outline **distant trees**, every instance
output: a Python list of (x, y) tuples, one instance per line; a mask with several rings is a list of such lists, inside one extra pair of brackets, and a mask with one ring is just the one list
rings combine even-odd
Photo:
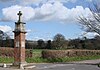
[(7, 35), (7, 34), (0, 30), (0, 47), (13, 47), (13, 43), (14, 43), (12, 39), (11, 40), (10, 36)]
[(38, 49), (66, 49), (68, 44), (68, 42), (62, 34), (56, 34), (53, 39), (53, 41), (49, 40), (48, 41), (44, 41), (41, 39), (40, 38), (37, 42), (38, 45), (37, 46)]
[(78, 49), (81, 47), (80, 43), (80, 39), (78, 37), (77, 39), (73, 39), (69, 41), (69, 45), (68, 43), (69, 48)]
[(8, 39), (4, 40), (0, 40), (0, 47), (14, 47), (14, 40), (12, 39)]
[(45, 49), (45, 41), (44, 43), (43, 39), (40, 39), (36, 42), (38, 43), (37, 48), (40, 49)]
[(100, 47), (100, 36), (95, 36), (95, 37), (91, 39), (85, 38), (87, 37), (73, 39), (69, 40), (66, 40), (64, 36), (61, 34), (56, 34), (53, 39), (51, 42), (51, 40), (45, 41), (41, 39), (40, 39), (37, 41), (31, 41), (27, 40), (26, 45), (26, 49), (88, 49), (92, 50), (93, 48), (93, 50), (98, 49), (99, 51)]
[(94, 38), (95, 42), (94, 40), (94, 45), (95, 49), (100, 49), (100, 36), (96, 35)]
[(10, 36), (7, 35), (7, 34), (0, 30), (0, 40), (4, 40), (11, 39)]
[(33, 49), (37, 47), (37, 42), (35, 41), (30, 40), (26, 40), (26, 44), (25, 42), (26, 47), (24, 48), (29, 49)]
[(52, 41), (50, 40), (48, 40), (46, 45), (46, 49), (51, 49), (52, 47)]
[(80, 39), (82, 38), (73, 39), (69, 41), (69, 43), (68, 47), (70, 47), (72, 49), (83, 49), (96, 50), (100, 50), (100, 37), (98, 36), (95, 37), (91, 39), (85, 38)]
[[(90, 39), (86, 38), (87, 37), (73, 39), (69, 40), (66, 40), (64, 36), (61, 34), (56, 34), (53, 39), (53, 40), (44, 41), (43, 39), (39, 39), (38, 41), (26, 40), (26, 47), (24, 48), (29, 49), (57, 49), (57, 50), (61, 49), (59, 50), (64, 49), (88, 49), (95, 50), (93, 49), (100, 50), (100, 36), (96, 35), (94, 38)], [(2, 39), (4, 40), (0, 39), (0, 47), (14, 47), (14, 40), (12, 39), (7, 39), (9, 38), (5, 39)]]
[(55, 49), (66, 49), (67, 47), (67, 42), (65, 38), (62, 34), (58, 34), (54, 36), (52, 44), (52, 48)]

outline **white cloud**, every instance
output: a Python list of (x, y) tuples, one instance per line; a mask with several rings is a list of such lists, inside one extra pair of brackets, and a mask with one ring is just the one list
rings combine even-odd
[(94, 32), (82, 32), (81, 35), (83, 37), (93, 38), (94, 37), (97, 35), (100, 35)]
[(11, 2), (16, 0), (0, 0), (0, 2)]
[(35, 41), (39, 41), (37, 40), (42, 39), (45, 40), (42, 38), (38, 37), (34, 37), (33, 40)]
[(31, 5), (32, 4), (39, 5), (42, 0), (20, 0), (20, 4), (23, 5)]
[(29, 32), (33, 31), (30, 29), (25, 30), (28, 32)]
[(18, 15), (16, 14), (20, 11), (22, 11), (23, 15), (22, 16), (22, 21), (26, 21), (32, 18), (33, 16), (34, 18), (35, 13), (33, 8), (31, 7), (26, 7), (15, 5), (16, 6), (12, 6), (7, 8), (2, 9), (3, 14), (5, 17), (5, 19), (16, 21), (18, 20)]
[(0, 30), (4, 32), (8, 32), (12, 30), (13, 29), (9, 26), (5, 25), (6, 26), (0, 26)]
[(10, 26), (6, 25), (2, 26), (0, 24), (0, 30), (6, 33), (9, 37), (14, 38), (14, 33), (12, 32), (13, 30)]
[(91, 2), (94, 0), (87, 0), (85, 1)]
[(49, 3), (43, 4), (40, 8), (36, 8), (35, 11), (36, 11), (35, 18), (39, 20), (39, 19), (42, 20), (57, 20), (63, 22), (71, 21), (75, 22), (78, 17), (82, 15), (85, 17), (89, 17), (91, 15), (88, 15), (92, 13), (90, 12), (89, 8), (84, 8), (81, 6), (77, 6), (74, 8), (70, 9), (66, 7), (61, 3), (60, 2), (56, 2), (53, 4)]
[(0, 18), (0, 21), (7, 22), (9, 22), (12, 21), (6, 18)]
[(33, 40), (36, 41), (40, 40), (41, 39), (45, 41), (52, 40), (52, 39), (48, 37), (43, 37), (45, 38), (41, 37), (40, 37), (36, 36), (38, 37), (33, 37)]
[(77, 1), (78, 0), (22, 0), (19, 2), (23, 5), (37, 5), (38, 7), (39, 4), (50, 3), (61, 2), (62, 3), (73, 2), (73, 3)]
[(69, 2), (73, 2), (73, 3), (77, 1), (78, 0), (49, 0), (47, 1), (51, 3), (58, 2), (66, 3)]
[(93, 36), (99, 35), (99, 34), (91, 32), (90, 34), (90, 32), (86, 34), (88, 35), (86, 36), (91, 37), (95, 37)]
[(64, 6), (63, 3), (56, 1), (54, 4), (50, 3), (46, 3), (44, 4), (40, 7), (35, 8), (29, 7), (18, 6), (18, 5), (13, 6), (6, 8), (5, 8), (1, 11), (3, 11), (3, 14), (7, 20), (11, 20), (16, 21), (18, 20), (18, 17), (16, 13), (18, 13), (19, 10), (21, 10), (23, 14), (22, 20), (24, 21), (33, 20), (37, 20), (40, 21), (38, 20), (47, 21), (51, 21), (49, 20), (53, 21), (57, 20), (55, 21), (68, 22), (73, 22), (71, 21), (75, 22), (77, 20), (75, 19), (82, 15), (86, 17), (89, 17), (91, 13), (89, 9), (90, 8), (84, 8), (81, 6), (77, 6), (74, 8), (70, 9)]

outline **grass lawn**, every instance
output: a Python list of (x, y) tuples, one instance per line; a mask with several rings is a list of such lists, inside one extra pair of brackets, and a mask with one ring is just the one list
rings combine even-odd
[(100, 55), (98, 56), (89, 56), (77, 57), (71, 57), (61, 58), (57, 58), (53, 59), (55, 58), (49, 59), (43, 59), (42, 57), (32, 58), (28, 58), (25, 60), (29, 63), (40, 63), (45, 62), (49, 63), (56, 62), (68, 62), (77, 61), (90, 60), (100, 59)]
[(13, 63), (14, 62), (14, 58), (2, 57), (0, 57), (0, 63)]

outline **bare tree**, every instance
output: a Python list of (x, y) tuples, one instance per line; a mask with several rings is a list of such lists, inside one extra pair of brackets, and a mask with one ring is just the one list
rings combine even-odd
[(92, 16), (89, 18), (83, 17), (85, 16), (80, 16), (78, 19), (80, 24), (81, 24), (83, 29), (87, 32), (94, 32), (100, 35), (100, 5), (96, 3), (97, 4), (93, 4), (93, 5), (94, 6), (89, 8), (91, 12)]
[(68, 42), (67, 41), (63, 35), (58, 33), (58, 34), (55, 35), (53, 39), (52, 45), (52, 49), (67, 49)]

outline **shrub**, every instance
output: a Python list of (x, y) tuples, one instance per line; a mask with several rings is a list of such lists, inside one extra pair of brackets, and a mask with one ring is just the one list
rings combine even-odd
[[(0, 57), (14, 57), (14, 48), (6, 48), (2, 47), (2, 49), (0, 46)], [(28, 50), (26, 50), (26, 57), (33, 57), (33, 55), (32, 51)]]
[(72, 57), (76, 57), (89, 56), (93, 56), (100, 55), (100, 50), (45, 50), (43, 51), (42, 52), (42, 57), (45, 58), (49, 59), (56, 58), (61, 58)]

